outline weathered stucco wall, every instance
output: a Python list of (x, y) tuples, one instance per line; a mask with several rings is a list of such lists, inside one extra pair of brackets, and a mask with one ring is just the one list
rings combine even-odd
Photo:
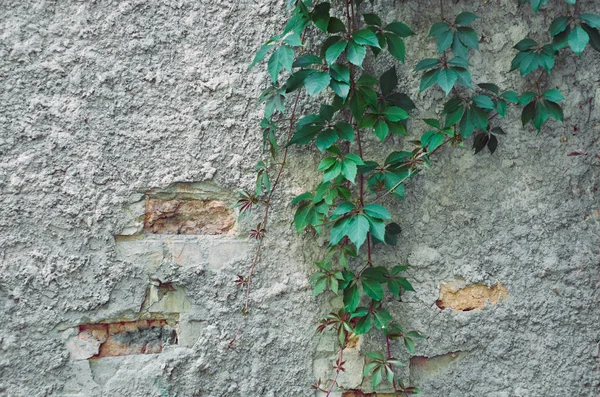
[[(290, 228), (289, 198), (315, 184), (316, 153), (292, 149), (289, 172), (273, 209), (271, 233), (281, 241), (266, 240), (263, 259), (256, 275), (251, 309), (234, 350), (226, 347), (240, 324), (244, 293), (232, 282), (247, 271), (254, 245), (246, 236), (253, 219), (236, 220), (234, 189), (251, 187), (260, 147), (260, 113), (255, 101), (266, 81), (265, 69), (245, 71), (257, 47), (281, 26), (282, 2), (258, 0), (171, 0), (93, 1), (5, 0), (0, 5), (0, 396), (309, 396), (314, 380), (326, 377), (335, 356), (333, 339), (315, 335), (313, 323), (335, 303), (331, 296), (314, 299), (308, 281), (317, 252)], [(444, 149), (432, 168), (408, 185), (406, 201), (393, 207), (403, 229), (400, 247), (379, 250), (375, 258), (385, 265), (408, 263), (415, 291), (393, 307), (406, 326), (428, 335), (411, 359), (399, 345), (392, 347), (408, 364), (402, 375), (424, 390), (423, 396), (598, 396), (600, 392), (600, 205), (598, 187), (600, 168), (594, 154), (600, 152), (600, 55), (588, 49), (582, 57), (561, 56), (550, 80), (565, 93), (565, 124), (550, 122), (540, 135), (520, 126), (518, 111), (510, 111), (497, 153), (474, 155), (468, 147)], [(564, 7), (561, 1), (535, 16), (528, 7), (519, 12), (514, 0), (459, 1), (453, 9), (478, 12), (481, 53), (473, 56), (475, 82), (493, 81), (506, 89), (520, 90), (526, 83), (515, 73), (508, 73), (515, 43), (528, 33), (547, 41), (547, 26)], [(387, 19), (407, 21), (419, 35), (408, 40), (407, 64), (398, 66), (402, 87), (420, 106), (415, 118), (434, 115), (442, 96), (434, 90), (417, 96), (418, 76), (411, 71), (418, 60), (434, 54), (434, 43), (426, 38), (427, 28), (438, 18), (431, 1), (384, 1), (379, 6)], [(358, 352), (381, 348), (382, 340), (366, 337), (346, 353), (348, 370), (338, 382), (346, 389), (360, 388), (362, 358)], [(580, 8), (600, 14), (599, 2), (580, 0)], [(405, 147), (409, 143), (397, 138), (386, 143), (386, 152)], [(382, 154), (374, 139), (365, 145), (375, 158)], [(572, 150), (585, 150), (589, 156), (567, 157)], [(387, 57), (376, 73), (392, 64)]]

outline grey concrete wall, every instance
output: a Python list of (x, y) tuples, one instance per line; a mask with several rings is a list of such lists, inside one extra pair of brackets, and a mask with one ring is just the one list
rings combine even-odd
[[(243, 292), (232, 282), (247, 271), (255, 245), (245, 237), (255, 219), (242, 219), (221, 235), (146, 234), (143, 229), (148, 197), (167, 201), (167, 206), (187, 198), (232, 207), (236, 189), (254, 185), (252, 167), (260, 155), (260, 113), (255, 100), (268, 79), (264, 69), (246, 70), (256, 48), (282, 25), (283, 6), (280, 1), (223, 0), (27, 1), (3, 0), (0, 9), (0, 396), (310, 396), (310, 383), (327, 376), (336, 353), (333, 339), (314, 334), (315, 320), (339, 303), (331, 296), (313, 297), (308, 281), (319, 249), (290, 229), (290, 198), (315, 184), (316, 152), (292, 149), (289, 170), (273, 208), (271, 233), (281, 240), (268, 239), (255, 279), (250, 316), (242, 320)], [(511, 109), (497, 153), (473, 155), (469, 147), (443, 149), (432, 168), (407, 185), (407, 200), (392, 207), (403, 229), (399, 247), (378, 250), (374, 258), (383, 265), (411, 264), (410, 277), (416, 290), (391, 307), (404, 324), (427, 335), (412, 360), (398, 344), (392, 350), (411, 365), (399, 374), (423, 389), (423, 396), (596, 396), (600, 395), (600, 241), (599, 162), (593, 156), (600, 151), (600, 54), (588, 49), (581, 58), (568, 53), (558, 60), (549, 83), (565, 93), (565, 123), (550, 122), (540, 135), (520, 125), (518, 111)], [(505, 89), (521, 90), (526, 84), (516, 73), (508, 73), (515, 43), (531, 31), (539, 40), (547, 40), (547, 26), (565, 7), (559, 0), (535, 17), (529, 8), (519, 12), (513, 0), (460, 1), (447, 12), (473, 11), (484, 17), (474, 25), (481, 36), (481, 53), (473, 56), (475, 83), (493, 81)], [(434, 42), (426, 38), (428, 27), (438, 18), (431, 1), (385, 1), (378, 6), (387, 20), (403, 19), (420, 34), (408, 40), (407, 63), (398, 67), (402, 87), (420, 106), (414, 119), (439, 113), (442, 95), (433, 91), (418, 95), (418, 76), (411, 71), (418, 60), (435, 54)], [(509, 296), (478, 311), (441, 310), (435, 303), (444, 283), (493, 285), (500, 281)], [(383, 348), (381, 338), (368, 337), (347, 354), (349, 371), (339, 380), (342, 388), (361, 388), (362, 352)], [(598, 1), (578, 0), (580, 9), (600, 14)], [(396, 139), (386, 142), (386, 152), (407, 147), (408, 140)], [(365, 143), (370, 156), (381, 157), (381, 146), (373, 139)], [(236, 349), (228, 349), (228, 340), (242, 327)], [(373, 72), (381, 72), (393, 62), (385, 57)], [(587, 156), (567, 157), (574, 150), (586, 150)], [(415, 120), (411, 128), (417, 135), (424, 126)]]

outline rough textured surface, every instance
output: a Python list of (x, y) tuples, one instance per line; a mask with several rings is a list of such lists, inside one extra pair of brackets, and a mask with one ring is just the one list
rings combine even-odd
[[(307, 281), (319, 252), (290, 229), (290, 198), (316, 184), (317, 152), (293, 149), (288, 160), (290, 170), (272, 207), (271, 238), (267, 237), (251, 298), (251, 315), (242, 320), (243, 293), (233, 282), (237, 274), (245, 274), (253, 252), (245, 236), (258, 219), (241, 219), (236, 236), (140, 235), (146, 198), (174, 199), (178, 186), (189, 186), (201, 200), (220, 200), (233, 207), (237, 187), (252, 189), (262, 135), (256, 99), (268, 79), (264, 68), (246, 71), (255, 49), (282, 26), (283, 4), (274, 0), (176, 0), (83, 1), (7, 0), (0, 2), (0, 234), (0, 395), (13, 396), (308, 396), (316, 374), (327, 373), (335, 359), (333, 338), (314, 335), (314, 320), (340, 302), (328, 296), (313, 298)], [(469, 147), (443, 149), (431, 168), (407, 186), (407, 200), (392, 207), (404, 230), (399, 247), (378, 249), (374, 257), (381, 265), (411, 264), (409, 276), (416, 290), (392, 307), (407, 329), (417, 329), (429, 337), (415, 348), (418, 357), (434, 357), (461, 351), (461, 358), (434, 376), (411, 374), (425, 397), (446, 396), (530, 397), (555, 395), (594, 396), (599, 395), (600, 241), (598, 183), (600, 168), (592, 156), (600, 150), (599, 54), (588, 50), (581, 56), (560, 56), (549, 83), (565, 93), (565, 124), (551, 122), (540, 135), (520, 126), (516, 110), (510, 110), (497, 153), (473, 155)], [(66, 345), (76, 326), (117, 320), (136, 321), (151, 284), (172, 283), (184, 289), (190, 310), (179, 315), (179, 327), (187, 335), (158, 353), (72, 361)], [(493, 81), (505, 89), (524, 90), (529, 83), (509, 71), (513, 45), (531, 31), (536, 39), (547, 41), (547, 26), (565, 7), (559, 0), (536, 16), (527, 8), (519, 11), (514, 0), (449, 3), (447, 13), (469, 10), (485, 16), (474, 24), (481, 36), (481, 52), (472, 57), (474, 83)], [(397, 65), (402, 87), (420, 105), (410, 129), (417, 135), (424, 127), (416, 118), (437, 116), (443, 94), (434, 90), (418, 95), (418, 75), (410, 71), (420, 59), (435, 55), (434, 42), (426, 37), (429, 26), (439, 18), (433, 1), (378, 1), (386, 20), (402, 19), (420, 34), (407, 40), (407, 65)], [(469, 284), (491, 285), (500, 279), (511, 297), (501, 304), (467, 312), (441, 311), (436, 305), (440, 283), (457, 277)], [(378, 161), (385, 154), (374, 137), (364, 144), (369, 156)], [(407, 138), (386, 141), (385, 152), (411, 147)], [(376, 337), (362, 341), (361, 352), (383, 348), (383, 341)], [(578, 0), (580, 9), (600, 14), (598, 1)], [(236, 349), (228, 350), (228, 342), (243, 321)], [(374, 73), (380, 73), (393, 63), (386, 54)], [(404, 348), (394, 342), (393, 354), (409, 360)], [(567, 157), (573, 150), (584, 150), (590, 155)], [(312, 101), (302, 101), (302, 112), (311, 111)], [(397, 375), (411, 378), (409, 366)], [(361, 385), (368, 393), (370, 378)]]

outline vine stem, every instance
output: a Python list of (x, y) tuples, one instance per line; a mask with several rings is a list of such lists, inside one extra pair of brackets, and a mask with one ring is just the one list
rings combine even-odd
[(441, 15), (442, 21), (445, 21), (444, 9), (443, 0), (440, 0), (440, 5)]
[(332, 383), (329, 388), (325, 397), (329, 397), (337, 380), (338, 377), (341, 370), (340, 368), (343, 361), (343, 348), (344, 347), (340, 346), (339, 353), (339, 358), (338, 365), (336, 369), (336, 373), (332, 382)]
[[(284, 168), (285, 169), (289, 146), (285, 148), (281, 165), (276, 178), (271, 188), (271, 190), (265, 201), (265, 212), (262, 225), (261, 227), (266, 231), (270, 209), (270, 202), (280, 181)], [(256, 267), (263, 242), (262, 238), (257, 248), (249, 274), (247, 281), (247, 285), (245, 306), (245, 310), (247, 313), (249, 306), (249, 300), (252, 278)], [(287, 137), (288, 142), (291, 139), (297, 106), (300, 98), (301, 91), (298, 91), (295, 100), (290, 120)]]
[(388, 336), (386, 336), (386, 342), (387, 354), (387, 358), (390, 359), (392, 357), (391, 354), (390, 340)]

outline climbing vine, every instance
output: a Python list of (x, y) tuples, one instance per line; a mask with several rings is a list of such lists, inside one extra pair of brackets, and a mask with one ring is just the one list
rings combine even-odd
[[(378, 245), (396, 246), (401, 229), (386, 206), (392, 198), (403, 199), (406, 182), (431, 165), (432, 158), (443, 146), (463, 146), (470, 138), (476, 154), (487, 147), (492, 154), (498, 149), (498, 136), (505, 135), (501, 120), (506, 117), (509, 105), (521, 107), (522, 126), (531, 123), (539, 133), (548, 118), (563, 121), (562, 92), (546, 85), (559, 51), (571, 50), (579, 56), (588, 46), (600, 52), (600, 16), (577, 12), (576, 0), (565, 0), (566, 14), (555, 19), (549, 28), (550, 42), (543, 45), (527, 37), (515, 44), (516, 53), (510, 68), (527, 79), (530, 88), (520, 94), (490, 82), (472, 83), (470, 56), (479, 49), (479, 36), (476, 30), (479, 16), (468, 11), (452, 16), (439, 0), (440, 20), (432, 25), (428, 34), (437, 44), (436, 53), (418, 63), (414, 71), (421, 74), (419, 90), (440, 89), (446, 95), (441, 106), (442, 119), (424, 119), (427, 129), (407, 150), (388, 152), (382, 164), (366, 156), (363, 148), (366, 134), (372, 134), (384, 144), (391, 136), (408, 136), (408, 120), (416, 105), (406, 93), (399, 92), (396, 66), (375, 77), (364, 66), (367, 56), (375, 60), (385, 51), (402, 64), (405, 59), (405, 38), (417, 34), (403, 21), (386, 22), (361, 0), (320, 1), (304, 0), (285, 0), (291, 14), (281, 34), (271, 37), (258, 51), (250, 68), (265, 60), (270, 81), (258, 100), (265, 105), (262, 123), (264, 157), (256, 164), (257, 177), (254, 191), (242, 191), (238, 203), (241, 213), (262, 208), (261, 220), (249, 234), (257, 241), (257, 249), (247, 275), (239, 275), (236, 283), (245, 289), (244, 316), (248, 315), (252, 282), (268, 230), (271, 204), (284, 172), (291, 147), (313, 145), (323, 155), (316, 169), (323, 177), (315, 189), (298, 195), (290, 202), (296, 208), (293, 223), (298, 233), (312, 233), (327, 238), (327, 247), (311, 278), (315, 296), (326, 293), (342, 296), (343, 305), (320, 320), (316, 331), (336, 333), (339, 351), (332, 379), (319, 381), (312, 386), (329, 396), (335, 387), (338, 375), (344, 371), (344, 349), (353, 335), (381, 332), (385, 341), (383, 351), (368, 353), (363, 376), (370, 376), (374, 390), (386, 381), (399, 397), (418, 394), (419, 388), (404, 385), (395, 374), (395, 369), (405, 364), (391, 354), (390, 344), (399, 341), (413, 354), (416, 340), (423, 337), (419, 332), (405, 329), (390, 313), (385, 295), (397, 298), (414, 288), (404, 274), (408, 267), (401, 264), (390, 269), (378, 263), (373, 254)], [(312, 102), (320, 102), (315, 112), (300, 116), (299, 101), (304, 94), (316, 99)], [(549, 0), (519, 0), (520, 4), (530, 3), (536, 14)]]

